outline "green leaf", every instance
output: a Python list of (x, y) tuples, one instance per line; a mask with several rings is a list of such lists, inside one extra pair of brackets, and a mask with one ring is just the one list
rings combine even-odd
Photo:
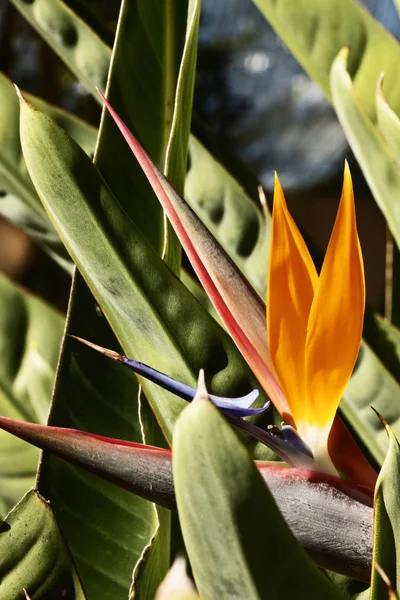
[[(201, 208), (203, 195), (215, 194), (216, 212), (220, 210), (219, 194), (223, 195), (225, 216), (222, 226), (223, 237), (219, 241), (234, 259), (247, 265), (246, 273), (261, 295), (265, 295), (265, 276), (262, 271), (268, 260), (269, 239), (265, 233), (269, 226), (260, 221), (260, 212), (245, 195), (237, 184), (219, 164), (213, 164), (213, 159), (201, 145), (191, 135), (190, 150), (191, 169), (189, 185), (185, 191), (188, 195), (188, 200), (202, 219), (206, 216)], [(162, 158), (156, 145), (158, 116), (147, 117), (150, 98), (154, 96), (160, 99), (160, 85), (171, 94), (173, 75), (169, 68), (166, 79), (160, 68), (163, 61), (143, 58), (143, 44), (148, 45), (150, 35), (156, 30), (155, 22), (171, 24), (172, 4), (141, 2), (139, 10), (125, 1), (124, 9), (133, 13), (126, 30), (136, 31), (120, 46), (140, 54), (140, 66), (137, 73), (126, 75), (129, 66), (126, 61), (118, 66), (120, 74), (117, 79), (118, 91), (111, 94), (109, 98), (130, 128), (142, 140), (141, 131), (146, 129), (146, 135), (154, 136), (145, 145), (153, 159), (162, 167)], [(191, 89), (195, 58), (194, 37), (197, 27), (199, 3), (190, 1), (188, 16), (189, 27), (186, 37), (185, 58), (181, 66), (178, 90), (175, 101), (174, 118), (170, 109), (164, 109), (165, 120), (161, 122), (163, 134), (166, 142), (167, 122), (172, 120), (171, 143), (168, 154), (174, 164), (174, 153), (178, 152), (179, 167), (172, 164), (165, 167), (178, 192), (182, 192), (180, 178), (185, 167), (186, 139), (191, 101)], [(143, 233), (159, 247), (160, 222), (150, 230), (146, 221), (148, 213), (141, 216), (145, 204), (140, 197), (136, 203), (130, 203), (131, 189), (126, 184), (132, 177), (140, 189), (142, 174), (126, 156), (126, 150), (119, 148), (117, 153), (119, 169), (114, 169), (110, 154), (104, 164), (98, 164), (100, 170), (120, 202), (142, 229)], [(74, 12), (68, 11), (68, 19), (73, 28), (84, 31), (84, 43), (76, 48), (76, 60), (70, 61), (64, 47), (62, 35), (53, 35), (51, 45), (78, 78), (86, 84), (78, 67), (79, 55), (86, 42), (98, 52), (104, 52), (103, 43), (93, 31), (86, 26)], [(225, 161), (240, 177), (241, 184), (251, 189), (256, 188), (254, 178), (238, 160), (197, 120), (196, 125), (202, 138), (206, 139), (220, 161)], [(40, 34), (44, 31), (41, 23), (23, 1), (16, 0), (15, 5), (25, 15)], [(234, 226), (234, 232), (238, 230), (238, 222), (232, 212), (237, 205), (247, 225), (234, 241), (229, 233), (229, 227)], [(169, 225), (166, 252), (167, 259), (176, 264), (176, 250), (174, 234)], [(103, 126), (106, 130), (110, 145), (120, 144), (105, 115)], [(144, 33), (140, 26), (155, 9), (160, 15)], [(158, 49), (162, 44), (167, 26), (161, 34), (152, 36), (151, 44)], [(175, 0), (180, 8), (175, 8), (175, 17), (186, 20), (186, 12), (181, 6), (182, 0)], [(170, 42), (171, 33), (165, 39), (172, 55), (180, 50), (177, 39), (174, 49)], [(95, 91), (95, 83), (88, 82), (86, 86), (98, 102), (100, 97)], [(219, 169), (220, 174), (207, 181), (211, 171), (202, 169), (211, 167)], [(57, 1), (52, 10), (63, 12), (62, 3)], [(126, 82), (137, 81), (135, 93)], [(122, 161), (125, 178), (117, 176)], [(140, 118), (133, 119), (126, 113), (128, 109), (133, 116), (139, 114)], [(177, 68), (181, 57), (180, 53), (175, 62)], [(195, 163), (196, 159), (200, 161), (199, 168)], [(161, 17), (164, 9), (167, 16)], [(215, 212), (210, 205), (210, 210), (205, 212)], [(108, 48), (109, 60), (112, 52)], [(147, 198), (153, 208), (152, 201)]]
[(363, 330), (364, 339), (376, 355), (396, 381), (400, 381), (400, 330), (381, 315), (367, 311)]
[[(176, 88), (174, 97), (173, 118), (167, 151), (165, 173), (179, 193), (183, 193), (184, 184), (187, 168), (188, 147), (192, 114), (193, 97), (196, 68), (198, 33), (200, 14), (200, 0), (187, 0), (187, 23), (184, 47), (182, 51), (182, 57), (179, 57), (179, 73), (176, 79)], [(171, 21), (171, 13), (175, 10), (178, 15), (183, 6), (178, 6), (185, 3), (174, 0), (176, 7), (172, 8), (170, 2), (166, 3), (166, 13)]]
[(227, 172), (233, 176), (249, 197), (258, 202), (259, 198), (259, 181), (253, 172), (234, 152), (231, 145), (220, 135), (214, 131), (194, 113), (192, 123), (192, 131), (195, 136), (205, 148), (207, 148), (214, 157), (224, 168)]
[[(41, 492), (51, 499), (52, 504), (78, 564), (79, 570), (89, 591), (99, 598), (113, 598), (127, 592), (134, 572), (134, 586), (138, 598), (153, 598), (155, 589), (169, 567), (169, 514), (108, 484), (104, 484), (94, 477), (87, 479), (78, 471), (45, 454), (39, 483)], [(166, 3), (124, 1), (122, 5), (108, 88), (109, 93), (159, 161), (163, 163), (172, 119), (171, 100), (178, 72), (186, 22), (185, 10), (178, 12), (183, 28), (174, 23), (174, 13), (170, 11), (165, 28)], [(143, 414), (139, 420), (138, 389), (136, 378), (114, 370), (75, 345), (67, 343), (64, 350), (50, 423), (70, 426), (142, 442), (142, 429), (146, 430), (153, 415)], [(143, 187), (143, 176), (135, 166), (125, 145), (107, 116), (103, 116), (95, 162), (123, 207), (116, 211), (109, 205), (114, 217), (113, 226), (123, 246), (129, 248), (136, 233), (126, 212), (160, 253), (163, 246), (163, 215), (147, 186)], [(118, 344), (102, 314), (78, 274), (75, 278), (69, 314), (68, 331), (117, 349)], [(101, 239), (80, 234), (79, 244), (86, 239), (86, 244), (93, 243), (93, 269), (98, 271), (102, 257), (96, 254), (107, 237), (106, 232)], [(130, 295), (125, 317), (130, 322), (135, 310), (135, 300)], [(150, 443), (160, 436), (153, 423), (148, 434)], [(182, 118), (190, 119), (190, 104), (181, 113)], [(83, 539), (80, 529), (82, 523), (88, 524)], [(77, 401), (69, 402), (70, 392)], [(107, 274), (114, 277), (114, 266)], [(139, 265), (138, 274), (146, 267)], [(108, 242), (103, 249), (107, 255)], [(171, 52), (178, 58), (172, 61)], [(154, 13), (160, 16), (154, 22)]]
[[(187, 0), (187, 23), (185, 39), (181, 57), (179, 57), (179, 72), (177, 78), (171, 129), (167, 148), (164, 172), (179, 193), (183, 193), (188, 161), (188, 148), (192, 116), (192, 109), (196, 69), (198, 34), (200, 15), (200, 0)], [(163, 250), (163, 255), (168, 265), (179, 275), (181, 263), (181, 246), (172, 226), (167, 219), (165, 230), (165, 246)], [(166, 2), (166, 9), (167, 21), (171, 19), (171, 15), (174, 9), (176, 18), (182, 10), (181, 3), (175, 0), (176, 6), (172, 7), (170, 2)]]
[(349, 600), (369, 600), (370, 590), (370, 586), (365, 582), (361, 582), (339, 574), (330, 571), (326, 574), (331, 580), (340, 592)]
[(298, 598), (320, 597), (325, 599), (342, 597), (333, 586), (312, 563), (293, 536), (280, 514), (266, 486), (246, 450), (218, 412), (204, 397), (199, 397), (183, 412), (177, 423), (174, 436), (173, 453), (174, 480), (179, 516), (186, 548), (200, 595), (212, 598), (267, 598), (271, 600), (291, 596)]
[[(145, 145), (151, 155), (161, 169), (175, 169), (180, 159), (173, 148), (166, 157), (173, 122), (178, 134), (186, 129), (191, 117), (191, 101), (178, 114), (174, 108), (175, 93), (184, 41), (186, 21), (187, 0), (176, 0), (175, 12), (168, 1), (140, 1), (124, 0), (121, 9), (120, 24), (111, 62), (112, 75), (107, 95), (111, 102), (119, 107), (125, 119)], [(116, 198), (152, 246), (161, 254), (164, 247), (164, 217), (157, 201), (151, 193), (141, 169), (132, 159), (131, 154), (108, 114), (104, 112), (101, 125), (101, 137), (104, 147), (113, 148), (113, 152), (100, 152), (96, 157), (96, 164)], [(174, 270), (178, 271), (180, 264), (179, 246), (173, 232), (169, 226), (170, 247)], [(191, 90), (194, 84), (188, 80), (188, 75), (193, 76), (189, 65), (181, 77)], [(181, 185), (184, 174), (178, 168), (176, 184)], [(179, 151), (185, 155), (188, 150), (184, 145)], [(193, 52), (189, 53), (188, 59), (193, 59)]]
[[(371, 490), (340, 478), (276, 463), (256, 461), (255, 465), (268, 486), (281, 513), (298, 540), (319, 566), (365, 581), (370, 579), (372, 549), (373, 494)], [(175, 493), (172, 475), (172, 452), (168, 449), (118, 440), (72, 429), (29, 423), (0, 416), (0, 427), (24, 440), (58, 456), (126, 489), (169, 509), (176, 508)], [(138, 584), (143, 588), (143, 578)]]
[[(195, 374), (204, 366), (212, 384), (212, 391), (221, 395), (234, 395), (237, 389), (248, 390), (258, 386), (256, 381), (231, 340), (202, 308), (149, 247), (114, 198), (96, 170), (80, 149), (50, 120), (24, 103), (22, 107), (22, 143), (29, 170), (42, 199), (60, 235), (110, 322), (126, 354), (191, 385), (195, 384)], [(175, 418), (184, 405), (183, 401), (159, 391), (151, 384), (143, 382), (144, 391), (151, 389), (149, 398), (166, 435), (170, 441)], [(261, 393), (260, 404), (265, 401)]]
[(382, 73), (377, 83), (376, 98), (377, 122), (378, 127), (389, 147), (389, 150), (393, 158), (398, 162), (400, 159), (400, 121), (398, 117), (388, 104), (385, 98), (382, 87), (383, 81), (383, 75)]
[(274, 376), (265, 333), (265, 304), (258, 296), (253, 288), (230, 259), (207, 228), (187, 203), (176, 191), (127, 127), (107, 100), (103, 97), (106, 106), (115, 121), (141, 167), (173, 226), (203, 287), (215, 306), (237, 346), (261, 384), (281, 413), (286, 412), (286, 402)]
[(371, 586), (371, 600), (386, 600), (388, 593), (387, 586), (374, 566), (378, 563), (390, 580), (397, 592), (400, 590), (400, 583), (398, 577), (400, 565), (399, 551), (400, 547), (400, 535), (398, 526), (400, 511), (400, 501), (398, 491), (400, 484), (400, 448), (396, 437), (389, 426), (384, 423), (389, 439), (389, 448), (382, 468), (378, 478), (375, 493), (375, 510), (373, 564)]
[[(171, 512), (164, 507), (154, 504), (154, 533), (142, 553), (134, 568), (130, 592), (132, 597), (139, 598), (139, 600), (153, 600), (158, 586), (165, 575), (170, 565), (171, 529)], [(166, 446), (165, 439), (151, 408), (143, 393), (140, 392), (140, 421), (142, 429), (142, 439), (144, 443), (159, 447)], [(152, 472), (160, 479), (160, 468)], [(171, 473), (171, 465), (169, 464), (168, 472)]]
[(220, 319), (212, 303), (197, 280), (184, 269), (182, 269), (180, 274), (180, 278), (184, 285), (212, 317), (223, 327), (223, 324)]
[(269, 251), (271, 222), (268, 213), (263, 215), (258, 207), (249, 197), (241, 186), (224, 167), (221, 163), (217, 161), (193, 135), (190, 140), (190, 168), (187, 175), (185, 185), (185, 198), (211, 232), (261, 296), (265, 298), (266, 279)]
[(23, 16), (37, 31), (40, 35), (60, 57), (75, 75), (80, 82), (97, 98), (96, 87), (104, 89), (106, 82), (111, 54), (111, 50), (91, 28), (82, 20), (61, 0), (54, 0), (50, 2), (42, 2), (38, 0), (31, 0), (27, 2), (23, 0), (10, 0)]
[[(61, 341), (64, 323), (63, 317), (39, 299), (18, 288), (3, 276), (0, 276), (0, 347), (2, 359), (0, 365), (0, 413), (4, 416), (42, 423), (46, 421)], [(0, 437), (0, 513), (3, 517), (16, 503), (34, 482), (39, 452), (2, 431)]]
[[(109, 98), (131, 130), (142, 140), (141, 130), (146, 131), (146, 148), (159, 166), (163, 166), (162, 156), (157, 149), (158, 115), (148, 116), (149, 98), (159, 97), (160, 86), (169, 91), (170, 101), (174, 78), (171, 68), (160, 72), (160, 65), (166, 62), (143, 57), (143, 44), (151, 43), (155, 48), (159, 48), (165, 40), (171, 56), (175, 56), (176, 78), (184, 39), (179, 47), (178, 39), (171, 45), (171, 32), (164, 38), (167, 27), (158, 35), (155, 23), (171, 25), (172, 3), (156, 2), (137, 3), (140, 8), (131, 7), (124, 1), (124, 9), (133, 12), (127, 30), (134, 33), (120, 46), (140, 54), (138, 73), (126, 75), (126, 70), (132, 67), (125, 61), (117, 68), (121, 71), (116, 85), (121, 89), (112, 92)], [(186, 192), (193, 208), (201, 207), (203, 191), (223, 194), (226, 217), (222, 228), (228, 238), (226, 248), (224, 236), (220, 241), (229, 254), (236, 247), (236, 255), (248, 265), (248, 273), (253, 281), (256, 277), (257, 288), (263, 296), (265, 292), (265, 279), (262, 266), (267, 264), (269, 243), (264, 234), (264, 226), (260, 221), (259, 211), (246, 199), (242, 201), (240, 197), (245, 195), (233, 179), (221, 168), (222, 185), (214, 175), (211, 188), (208, 181), (209, 171), (205, 177), (202, 166), (208, 167), (214, 162), (204, 148), (199, 148), (199, 143), (191, 136), (190, 152), (191, 168), (190, 182)], [(182, 193), (180, 177), (186, 166), (185, 155), (186, 137), (190, 119), (191, 89), (195, 58), (194, 37), (196, 33), (199, 3), (191, 0), (188, 13), (189, 28), (186, 37), (185, 59), (182, 64), (175, 103), (174, 118), (170, 106), (167, 111), (164, 104), (164, 119), (161, 124), (165, 142), (167, 132), (172, 120), (171, 144), (168, 153), (174, 163), (173, 155), (178, 152), (179, 167), (167, 164), (166, 170), (178, 191)], [(84, 55), (85, 45), (95, 48), (97, 53), (104, 53), (104, 44), (96, 34), (74, 13), (57, 1), (51, 9), (63, 16), (54, 22), (50, 45), (99, 102), (99, 96), (96, 92), (98, 64), (95, 71), (85, 71), (84, 76), (79, 68), (81, 51)], [(146, 213), (141, 217), (144, 204), (140, 197), (132, 206), (129, 186), (124, 184), (134, 177), (140, 189), (142, 173), (125, 156), (126, 150), (119, 148), (118, 155), (119, 169), (122, 161), (125, 177), (119, 177), (109, 155), (103, 166), (98, 163), (100, 170), (120, 202), (136, 221), (151, 240), (156, 239), (160, 232), (153, 224), (154, 235), (146, 223)], [(219, 159), (226, 158), (229, 165), (242, 176), (241, 182), (248, 187), (254, 188), (254, 178), (220, 143), (215, 141), (215, 137), (197, 122), (201, 134), (213, 148)], [(57, 24), (64, 22), (66, 13), (71, 27), (84, 33), (82, 43), (74, 48), (75, 55), (71, 61), (61, 33), (57, 33)], [(246, 213), (246, 232), (234, 241), (228, 233), (229, 226), (234, 224), (237, 232), (237, 221), (231, 214), (231, 198), (234, 205), (246, 205), (240, 211)], [(30, 22), (40, 35), (43, 31), (43, 23), (35, 17), (35, 12), (21, 0), (14, 0), (14, 4)], [(119, 144), (119, 140), (108, 126), (107, 115), (103, 125), (106, 129), (110, 145)], [(174, 17), (186, 20), (186, 11), (182, 9), (183, 0), (174, 0), (177, 4)], [(155, 12), (161, 18), (152, 20), (152, 27), (142, 31), (141, 24)], [(171, 261), (176, 262), (176, 252), (170, 244), (166, 246), (167, 254), (171, 253)], [(174, 239), (174, 232), (168, 227), (169, 240)], [(131, 87), (131, 80), (137, 81), (135, 92)], [(126, 112), (128, 109), (132, 115), (141, 115), (133, 120)], [(248, 251), (254, 245), (256, 251), (250, 256)], [(198, 158), (201, 162), (200, 169), (194, 163)], [(112, 50), (108, 48), (108, 61)], [(45, 40), (50, 43), (50, 38), (46, 35)], [(106, 72), (101, 77), (106, 81)], [(204, 210), (198, 213), (203, 218)], [(261, 267), (256, 266), (260, 259)]]
[[(223, 327), (223, 323), (221, 322), (217, 313), (210, 300), (198, 282), (182, 268), (181, 275), (181, 279), (190, 292), (213, 318)], [(254, 459), (262, 461), (279, 461), (282, 459), (279, 456), (264, 444), (250, 437), (246, 442), (246, 446)], [(264, 413), (258, 422), (258, 425), (265, 429), (270, 425), (279, 425), (281, 421), (281, 417), (275, 407), (271, 404), (270, 409)]]
[[(24, 97), (36, 108), (51, 118), (69, 134), (90, 158), (93, 158), (98, 134), (97, 128), (93, 126), (69, 112), (47, 102), (37, 96), (24, 92)], [(14, 102), (19, 115), (19, 110), (18, 99), (15, 94), (15, 89), (12, 85), (14, 94)], [(43, 208), (39, 200), (38, 204), (43, 212)], [(23, 159), (21, 149), (20, 151), (20, 158)], [(19, 121), (17, 118), (17, 124), (19, 128)]]
[[(398, 168), (398, 157), (391, 152), (398, 146), (398, 133), (387, 125), (400, 111), (400, 89), (397, 85), (397, 65), (400, 59), (400, 44), (355, 0), (341, 0), (331, 3), (321, 0), (300, 0), (294, 3), (289, 0), (253, 0), (260, 9), (306, 71), (320, 86), (328, 98), (332, 101), (348, 140), (379, 206), (387, 220), (397, 244), (400, 245), (400, 209), (394, 200), (400, 188), (400, 176)], [(385, 74), (385, 94), (388, 103), (380, 98), (376, 99), (376, 86), (381, 73)], [(345, 47), (350, 48), (348, 66), (346, 59), (348, 51)]]
[[(72, 266), (65, 249), (54, 230), (38, 198), (25, 166), (19, 139), (19, 104), (13, 84), (0, 72), (0, 94), (2, 101), (2, 110), (0, 116), (0, 187), (4, 189), (5, 196), (0, 199), (0, 214), (21, 228), (40, 245), (68, 271), (71, 272)], [(89, 154), (93, 152), (97, 133), (95, 129), (67, 112), (57, 108), (32, 95), (25, 95), (32, 104), (56, 120), (81, 146)]]
[(351, 46), (349, 69), (351, 77), (354, 81), (354, 93), (363, 106), (366, 114), (373, 118), (376, 113), (375, 106), (375, 90), (379, 75), (383, 71), (389, 87), (387, 94), (389, 105), (398, 113), (400, 109), (400, 90), (397, 84), (397, 65), (400, 58), (400, 45), (356, 0), (337, 0), (333, 3), (325, 0), (298, 0), (294, 3), (290, 0), (253, 0), (302, 66), (319, 85), (329, 99), (331, 99), (330, 78), (330, 71), (335, 58), (343, 47)]
[[(113, 104), (120, 107), (124, 119), (143, 142), (157, 164), (171, 176), (177, 189), (183, 190), (183, 183), (185, 178), (190, 127), (197, 47), (197, 33), (199, 17), (199, 1), (175, 0), (173, 8), (170, 1), (154, 2), (145, 1), (138, 2), (126, 1), (122, 4), (121, 21), (111, 63), (113, 80), (107, 97)], [(101, 129), (103, 143), (118, 151), (97, 158), (96, 164), (116, 197), (146, 238), (160, 254), (164, 253), (166, 261), (177, 274), (180, 269), (180, 245), (171, 226), (165, 225), (163, 212), (154, 197), (140, 168), (132, 159), (131, 154), (108, 114), (104, 114)], [(133, 203), (131, 198), (132, 190), (136, 191)], [(185, 38), (186, 20), (186, 12), (188, 25)]]
[(387, 436), (371, 406), (384, 416), (395, 432), (400, 432), (400, 386), (365, 342), (361, 346), (355, 369), (346, 389), (340, 405), (341, 410), (362, 441), (380, 466), (383, 462), (387, 449)]
[[(71, 466), (45, 452), (43, 457), (38, 484), (40, 493), (49, 500), (76, 563), (77, 569), (89, 596), (102, 600), (127, 597), (132, 580), (132, 571), (144, 548), (155, 532), (156, 524), (153, 507), (151, 503), (91, 474)], [(103, 435), (141, 442), (142, 436), (138, 415), (138, 386), (135, 377), (118, 365), (105, 364), (92, 352), (85, 350), (68, 338), (64, 344), (62, 362), (58, 374), (54, 398), (49, 423), (86, 430)], [(82, 280), (74, 278), (73, 299), (79, 303), (70, 308), (68, 327), (70, 331), (78, 331), (103, 342), (116, 343), (108, 325)]]
[(157, 523), (157, 529), (136, 565), (133, 574), (133, 580), (130, 592), (133, 597), (142, 599), (146, 598), (153, 600), (160, 581), (165, 573), (166, 562), (168, 565), (170, 561), (170, 511), (159, 506), (153, 506), (155, 520)]
[[(354, 153), (362, 168), (364, 174), (373, 194), (388, 223), (390, 229), (398, 246), (400, 245), (400, 209), (398, 203), (394, 201), (400, 188), (399, 156), (393, 155), (393, 146), (397, 143), (395, 130), (391, 127), (393, 133), (390, 137), (390, 143), (385, 139), (384, 134), (388, 127), (388, 115), (383, 116), (382, 98), (379, 105), (380, 122), (384, 124), (383, 129), (379, 128), (367, 113), (364, 96), (361, 101), (356, 94), (355, 86), (347, 70), (347, 63), (348, 49), (343, 49), (334, 62), (331, 71), (331, 82), (333, 101), (339, 119)], [(372, 98), (375, 102), (375, 92)]]
[(31, 490), (9, 514), (1, 525), (0, 544), (0, 566), (1, 594), (2, 600), (17, 600), (24, 598), (23, 589), (24, 587), (32, 598), (47, 598), (71, 600), (85, 600), (85, 596), (67, 548), (59, 530), (51, 508), (47, 502), (36, 492)]

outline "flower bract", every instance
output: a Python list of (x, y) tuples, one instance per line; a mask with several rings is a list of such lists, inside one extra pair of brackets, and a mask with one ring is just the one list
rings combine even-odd
[(331, 427), (342, 395), (353, 370), (361, 340), (365, 302), (365, 289), (363, 263), (356, 225), (353, 190), (350, 172), (346, 163), (342, 195), (335, 223), (319, 276), (306, 245), (289, 211), (277, 175), (275, 182), (271, 245), (267, 292), (267, 326), (269, 350), (279, 383), (287, 402), (295, 427), (302, 438), (311, 449), (317, 461), (324, 464), (324, 470), (330, 470), (327, 443)]

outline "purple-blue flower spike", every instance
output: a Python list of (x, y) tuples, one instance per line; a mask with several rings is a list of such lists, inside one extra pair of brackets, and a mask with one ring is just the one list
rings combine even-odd
[[(262, 408), (250, 408), (250, 404), (258, 397), (258, 391), (254, 390), (245, 396), (237, 398), (224, 398), (211, 395), (207, 396), (213, 404), (218, 407), (227, 419), (234, 427), (258, 440), (275, 452), (286, 462), (290, 465), (308, 469), (312, 468), (314, 458), (311, 451), (290, 428), (284, 426), (282, 431), (270, 432), (242, 419), (242, 417), (258, 414), (268, 408), (271, 403), (267, 402)], [(196, 394), (196, 390), (171, 378), (164, 374), (144, 364), (126, 357), (116, 352), (97, 345), (76, 336), (70, 336), (106, 356), (123, 364), (135, 372), (185, 400), (190, 402)]]
[[(102, 347), (75, 336), (71, 336), (108, 357), (118, 361), (132, 370), (139, 375), (142, 376), (177, 396), (189, 402), (195, 397), (196, 389), (177, 381), (145, 364), (126, 357), (116, 352)], [(217, 407), (223, 410), (225, 414), (236, 417), (254, 416), (266, 410), (269, 406), (270, 402), (259, 408), (251, 408), (251, 406), (259, 394), (259, 390), (254, 390), (242, 397), (234, 398), (226, 398), (209, 394), (210, 401)]]
[(295, 447), (302, 452), (312, 457), (313, 455), (311, 450), (308, 445), (304, 442), (297, 432), (292, 426), (288, 425), (282, 425), (281, 431), (283, 439), (294, 447)]

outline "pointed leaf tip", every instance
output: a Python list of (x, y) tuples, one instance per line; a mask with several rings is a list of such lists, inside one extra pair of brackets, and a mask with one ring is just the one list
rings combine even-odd
[(34, 112), (39, 112), (31, 103), (26, 100), (22, 94), (21, 90), (19, 88), (15, 83), (14, 85), (16, 92), (21, 108), (24, 107), (31, 109)]
[[(14, 87), (19, 100), (22, 102), (24, 102), (25, 101), (18, 86), (15, 84), (14, 83)], [(25, 593), (26, 595), (26, 592)]]
[(377, 94), (383, 98), (384, 98), (383, 89), (384, 76), (384, 72), (382, 71), (379, 76), (377, 81), (376, 90)]
[(388, 437), (390, 437), (391, 431), (389, 424), (387, 422), (383, 416), (372, 406), (371, 407), (371, 408), (375, 413), (381, 422), (384, 427)]
[(196, 393), (194, 397), (193, 402), (197, 402), (200, 400), (209, 400), (208, 392), (206, 386), (204, 369), (200, 369), (199, 374)]

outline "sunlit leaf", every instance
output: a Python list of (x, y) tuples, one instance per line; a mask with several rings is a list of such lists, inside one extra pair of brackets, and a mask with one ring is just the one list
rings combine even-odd
[[(397, 244), (400, 245), (400, 211), (398, 203), (394, 201), (400, 187), (399, 157), (394, 156), (392, 149), (394, 141), (389, 145), (375, 123), (368, 114), (364, 105), (356, 95), (352, 79), (347, 69), (348, 49), (344, 48), (334, 61), (331, 72), (331, 83), (333, 102), (339, 118), (355, 154), (362, 167), (364, 174), (378, 204), (386, 219)], [(382, 121), (382, 107), (380, 111)], [(375, 101), (375, 92), (373, 97)]]
[[(0, 72), (0, 93), (2, 109), (0, 115), (0, 187), (2, 192), (0, 202), (0, 214), (21, 228), (66, 270), (71, 273), (72, 269), (72, 264), (64, 247), (53, 228), (41, 204), (28, 174), (23, 158), (19, 138), (19, 104), (14, 87), (9, 79)], [(89, 154), (93, 153), (97, 134), (97, 130), (75, 116), (49, 104), (30, 94), (25, 95), (32, 104), (56, 120), (81, 146)]]
[(51, 2), (27, 2), (23, 0), (11, 0), (13, 4), (21, 13), (26, 20), (37, 30), (39, 34), (62, 59), (85, 87), (94, 94), (96, 86), (104, 89), (106, 81), (111, 55), (111, 50), (91, 28), (81, 19), (61, 0), (55, 0)]
[(0, 562), (1, 596), (2, 600), (13, 600), (23, 598), (23, 591), (24, 587), (31, 598), (64, 598), (68, 600), (85, 600), (85, 595), (64, 540), (60, 532), (51, 508), (47, 502), (34, 490), (28, 492), (18, 505), (9, 513), (1, 525), (0, 546)]
[[(3, 276), (0, 276), (0, 347), (2, 358), (0, 365), (0, 413), (4, 416), (45, 423), (49, 408), (64, 324), (63, 316), (31, 294), (16, 286)], [(33, 484), (38, 462), (38, 452), (3, 432), (0, 436), (0, 512), (3, 517)]]
[[(382, 468), (378, 478), (375, 494), (374, 550), (373, 555), (373, 567), (377, 563), (392, 583), (394, 589), (398, 591), (400, 587), (398, 576), (400, 561), (399, 557), (400, 537), (398, 525), (400, 510), (400, 503), (397, 491), (400, 484), (400, 446), (390, 427), (383, 421), (389, 439), (389, 449)], [(371, 600), (382, 600), (388, 597), (387, 585), (377, 569), (373, 568), (371, 583)]]

